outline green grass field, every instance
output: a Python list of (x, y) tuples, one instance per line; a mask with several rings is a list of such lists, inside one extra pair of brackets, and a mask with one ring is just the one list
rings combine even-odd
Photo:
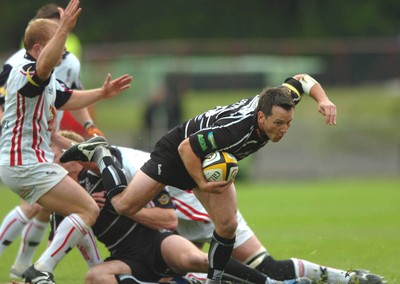
[[(400, 177), (391, 179), (314, 181), (271, 182), (266, 181), (257, 183), (237, 182), (239, 208), (258, 237), (275, 258), (286, 258), (295, 257), (330, 266), (344, 269), (363, 268), (385, 276), (390, 284), (400, 283), (399, 261), (400, 249)], [(84, 274), (87, 268), (77, 251), (73, 250), (60, 264), (55, 271), (57, 283), (64, 284), (83, 283)], [(17, 241), (2, 256), (0, 262), (0, 283), (7, 283), (9, 270), (18, 249)], [(0, 219), (19, 202), (18, 198), (8, 190), (0, 187)], [(102, 245), (100, 249), (104, 258), (107, 254)], [(43, 251), (43, 243), (39, 251)]]

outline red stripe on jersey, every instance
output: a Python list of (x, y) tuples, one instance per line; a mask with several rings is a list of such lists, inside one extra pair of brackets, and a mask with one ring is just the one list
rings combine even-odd
[(44, 152), (40, 148), (41, 141), (42, 139), (38, 133), (40, 133), (41, 127), (40, 122), (43, 116), (43, 112), (44, 94), (40, 95), (35, 108), (33, 118), (33, 124), (32, 145), (32, 149), (35, 151), (38, 162), (43, 162), (45, 161), (44, 156)]
[(11, 139), (10, 160), (10, 165), (13, 166), (18, 165), (22, 165), (22, 155), (21, 151), (22, 137), (22, 130), (24, 121), (25, 113), (25, 98), (18, 93), (17, 94), (17, 101), (16, 114), (17, 116), (15, 125), (13, 129), (13, 135)]
[(209, 214), (205, 213), (199, 211), (193, 207), (174, 197), (171, 197), (177, 210), (178, 210), (183, 214), (188, 217), (192, 220), (197, 221), (201, 221), (207, 223), (211, 222), (210, 221)]

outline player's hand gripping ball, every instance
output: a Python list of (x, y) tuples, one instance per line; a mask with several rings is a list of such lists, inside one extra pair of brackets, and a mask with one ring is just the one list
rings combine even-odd
[(236, 176), (239, 169), (238, 165), (237, 160), (234, 156), (226, 152), (217, 152), (219, 151), (207, 155), (202, 164), (203, 168), (203, 172), (205, 177), (208, 181), (229, 181), (233, 180)]

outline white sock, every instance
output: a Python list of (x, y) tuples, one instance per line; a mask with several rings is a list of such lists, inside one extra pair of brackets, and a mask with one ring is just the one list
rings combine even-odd
[(29, 224), (25, 226), (25, 227), (22, 233), (22, 237), (18, 255), (12, 267), (22, 272), (32, 264), (34, 255), (45, 233), (47, 228), (48, 222), (44, 222), (40, 221), (35, 218), (33, 218)]
[(319, 281), (323, 275), (327, 275), (326, 283), (330, 283), (334, 284), (339, 283), (348, 283), (350, 277), (346, 277), (347, 271), (342, 270), (334, 268), (322, 266), (317, 264), (312, 263), (308, 261), (294, 258), (291, 258), (295, 265), (296, 275), (298, 277), (306, 277), (314, 281)]
[(103, 262), (103, 261), (98, 250), (95, 237), (91, 228), (86, 235), (81, 240), (77, 246), (81, 253), (89, 268), (93, 267), (95, 265)]
[(63, 219), (63, 220), (58, 227), (54, 235), (53, 240), (50, 245), (41, 256), (35, 263), (35, 269), (43, 271), (52, 272), (58, 263), (72, 248), (76, 246), (79, 242), (87, 233), (90, 228), (83, 221), (77, 214), (72, 214)]
[(12, 242), (14, 240), (20, 235), (24, 227), (29, 221), (29, 220), (23, 212), (19, 205), (7, 214), (2, 223), (0, 227), (0, 257), (4, 251)]

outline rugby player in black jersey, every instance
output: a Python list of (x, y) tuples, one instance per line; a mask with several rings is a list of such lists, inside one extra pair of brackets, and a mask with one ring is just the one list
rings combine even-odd
[(215, 225), (215, 228), (208, 255), (209, 259), (208, 283), (220, 283), (221, 277), (232, 252), (237, 224), (236, 214), (237, 208), (236, 191), (234, 182), (212, 182), (205, 179), (202, 169), (202, 160), (209, 154), (216, 151), (226, 151), (233, 155), (240, 160), (257, 151), (269, 142), (277, 142), (281, 140), (288, 130), (294, 117), (294, 108), (304, 94), (308, 94), (318, 103), (318, 111), (324, 116), (326, 125), (336, 125), (336, 106), (330, 100), (322, 87), (317, 81), (307, 74), (299, 74), (287, 79), (281, 86), (264, 89), (259, 95), (222, 107), (217, 107), (195, 117), (172, 129), (157, 142), (151, 154), (151, 159), (145, 164), (128, 185), (121, 183), (114, 174), (119, 171), (113, 164), (108, 147), (108, 143), (103, 137), (96, 137), (83, 143), (75, 145), (64, 152), (61, 161), (66, 162), (72, 160), (93, 161), (100, 165), (104, 179), (108, 179), (107, 195), (117, 212), (126, 216), (132, 216), (142, 208), (167, 185), (185, 189), (190, 188), (208, 212)]

